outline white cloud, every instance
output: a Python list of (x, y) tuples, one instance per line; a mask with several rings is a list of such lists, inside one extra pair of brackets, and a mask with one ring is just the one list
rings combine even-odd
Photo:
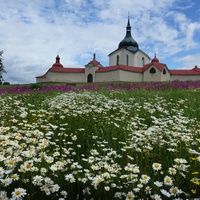
[(189, 50), (199, 45), (199, 41), (195, 41), (194, 38), (194, 34), (200, 30), (200, 23), (198, 22), (193, 22), (189, 19), (187, 17), (185, 14), (177, 12), (172, 12), (171, 15), (174, 19), (175, 24), (179, 27), (177, 29), (179, 32), (179, 39), (180, 39), (182, 44), (184, 47), (185, 48)]
[[(189, 69), (188, 68), (190, 69), (196, 66), (196, 64), (199, 68), (200, 67), (199, 63), (200, 53), (196, 54), (189, 54), (180, 58), (178, 58), (174, 59), (178, 62), (179, 62), (183, 63), (181, 67), (181, 68), (185, 69)], [(188, 67), (189, 66), (191, 67)]]
[[(178, 0), (145, 0), (141, 1), (125, 0), (57, 0), (47, 0), (43, 1), (39, 0), (30, 1), (22, 0), (1, 0), (0, 13), (0, 25), (1, 29), (0, 36), (0, 49), (4, 50), (4, 63), (8, 73), (5, 76), (6, 81), (23, 83), (30, 82), (35, 82), (35, 76), (44, 74), (52, 65), (58, 52), (60, 55), (62, 64), (66, 67), (82, 67), (92, 59), (93, 53), (96, 53), (98, 60), (104, 65), (108, 65), (108, 59), (107, 55), (118, 47), (119, 42), (124, 38), (125, 34), (128, 12), (130, 13), (133, 38), (138, 42), (141, 49), (146, 52), (152, 57), (156, 49), (159, 61), (167, 60), (167, 64), (170, 68), (174, 68), (169, 64), (177, 61), (186, 63), (190, 69), (195, 64), (191, 61), (195, 59), (196, 64), (200, 66), (200, 60), (195, 52), (200, 50), (200, 39), (194, 36), (200, 31), (200, 23), (196, 20), (190, 18), (187, 14), (188, 9), (195, 8), (194, 5), (188, 2), (180, 5)], [(191, 56), (191, 59), (185, 59), (187, 54)], [(181, 57), (172, 61), (171, 59), (176, 58), (176, 54)], [(193, 56), (190, 51), (194, 52)], [(182, 56), (181, 52), (185, 53)]]

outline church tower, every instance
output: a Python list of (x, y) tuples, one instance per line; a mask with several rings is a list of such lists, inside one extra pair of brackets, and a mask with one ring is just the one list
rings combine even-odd
[(138, 44), (133, 38), (131, 34), (131, 30), (130, 21), (128, 17), (128, 21), (126, 29), (126, 34), (124, 39), (119, 43), (118, 48), (118, 49), (122, 49), (124, 48), (134, 53), (136, 53), (137, 52), (139, 48)]
[(146, 64), (150, 62), (150, 57), (145, 53), (139, 49), (139, 45), (138, 44), (133, 38), (131, 33), (131, 29), (129, 17), (128, 20), (126, 28), (126, 34), (124, 38), (119, 44), (117, 49), (111, 53), (109, 55), (109, 66), (120, 65), (133, 66), (138, 67), (142, 67)]

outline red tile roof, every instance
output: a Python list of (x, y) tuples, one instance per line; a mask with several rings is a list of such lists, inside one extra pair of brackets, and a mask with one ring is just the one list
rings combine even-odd
[(69, 73), (85, 73), (85, 68), (57, 68), (53, 67), (49, 69), (51, 70), (49, 71), (54, 72)]
[(93, 60), (88, 63), (96, 66), (97, 66), (101, 63), (97, 61), (93, 59)]
[(107, 72), (117, 70), (121, 69), (120, 70), (135, 72), (140, 73), (142, 72), (142, 68), (132, 66), (120, 65), (116, 65), (114, 66), (102, 67), (97, 70), (96, 72), (99, 73)]
[(196, 64), (194, 68), (192, 69), (195, 71), (196, 71), (200, 72), (200, 68), (196, 67), (198, 66)]
[(155, 63), (158, 62), (159, 64), (159, 61), (156, 56), (155, 54), (155, 56), (152, 60), (151, 63)]
[(99, 67), (104, 67), (100, 64), (101, 63), (96, 60), (95, 59), (95, 58), (92, 60), (87, 64), (84, 66), (92, 65), (96, 67), (96, 66)]
[(46, 78), (47, 73), (49, 72), (51, 68), (43, 75), (35, 77), (38, 78)]
[(49, 69), (44, 75), (38, 76), (35, 78), (45, 78), (48, 72), (64, 73), (85, 73), (85, 68), (63, 68), (57, 67), (53, 67)]
[(200, 75), (200, 71), (196, 71), (192, 69), (193, 70), (170, 70), (170, 73), (173, 75)]
[(52, 66), (52, 68), (59, 67), (63, 68), (63, 65), (59, 63), (54, 63)]
[(151, 63), (144, 65), (143, 70), (143, 72), (147, 70), (149, 67), (154, 66), (159, 69), (160, 72), (161, 70), (161, 73), (166, 66), (165, 64), (157, 62), (151, 62)]

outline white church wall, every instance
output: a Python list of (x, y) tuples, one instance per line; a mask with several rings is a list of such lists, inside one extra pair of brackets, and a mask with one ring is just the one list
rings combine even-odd
[[(156, 81), (154, 82), (161, 81), (161, 73), (157, 68), (152, 66), (152, 67), (149, 67), (143, 74), (143, 81), (146, 82), (153, 82)], [(153, 67), (154, 68), (156, 73), (150, 73), (151, 68)]]
[(85, 74), (83, 73), (61, 73), (53, 72), (49, 72), (48, 75), (47, 79), (49, 80), (47, 81), (58, 82), (63, 82), (76, 83), (80, 83), (85, 82)]
[(178, 80), (183, 81), (189, 81), (187, 80), (195, 81), (200, 80), (200, 75), (171, 75), (170, 77), (170, 81)]
[(162, 82), (166, 82), (170, 81), (170, 73), (165, 67), (163, 70), (165, 69), (166, 74), (162, 73), (164, 72), (162, 70), (161, 76), (161, 80)]
[(96, 82), (96, 69), (97, 71), (99, 67), (96, 67), (92, 65), (88, 65), (85, 69), (85, 82), (87, 82), (87, 78), (90, 73), (93, 77), (93, 82)]
[[(122, 64), (122, 60), (123, 52), (121, 50), (117, 50), (119, 51), (116, 51), (109, 56), (109, 66), (112, 66)], [(118, 60), (117, 62), (117, 58), (118, 56)]]
[(50, 78), (51, 76), (49, 78), (49, 73), (51, 72), (47, 72), (47, 73), (44, 78), (36, 78), (36, 83), (49, 82), (51, 82)]
[(49, 82), (45, 79), (47, 78), (36, 78), (36, 83), (38, 83)]
[(96, 73), (95, 82), (108, 82), (119, 81), (119, 70), (114, 70), (116, 71), (112, 71), (100, 73)]
[(111, 54), (109, 57), (109, 66), (113, 66), (117, 64), (116, 59), (117, 61), (117, 56), (118, 54), (117, 55), (118, 51), (116, 52)]
[(142, 73), (137, 73), (128, 71), (120, 70), (120, 75), (119, 73), (120, 77), (120, 81), (135, 82), (142, 82)]
[[(131, 52), (125, 49), (121, 49), (113, 53), (109, 56), (109, 66), (119, 65), (123, 65), (134, 66), (135, 61), (133, 60), (135, 60), (135, 56), (134, 53)], [(119, 59), (117, 63), (117, 55)], [(127, 59), (127, 55), (128, 57), (128, 62)]]
[(150, 63), (150, 58), (147, 54), (140, 50), (136, 52), (135, 55), (134, 65), (132, 66), (142, 67), (146, 64)]
[[(133, 66), (142, 67), (150, 62), (150, 58), (147, 54), (140, 50), (139, 50), (135, 53), (133, 53), (125, 49), (119, 49), (119, 50), (111, 54), (109, 58), (109, 66), (117, 65), (117, 62), (119, 66), (120, 65), (124, 65)], [(117, 56), (119, 57), (119, 61), (118, 63), (117, 60)], [(128, 62), (127, 60), (128, 58)]]

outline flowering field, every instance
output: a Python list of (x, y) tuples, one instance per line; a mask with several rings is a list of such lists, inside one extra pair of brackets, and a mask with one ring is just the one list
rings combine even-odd
[(104, 89), (105, 90), (122, 90), (135, 91), (142, 90), (149, 91), (156, 90), (183, 89), (200, 88), (200, 80), (196, 81), (184, 81), (174, 80), (176, 81), (168, 82), (153, 82), (131, 83), (99, 83), (72, 85), (74, 84), (51, 84), (53, 85), (45, 84), (32, 84), (28, 85), (12, 86), (3, 87), (2, 89), (0, 86), (0, 94), (13, 93), (22, 93), (27, 92), (29, 93), (33, 91), (33, 90), (37, 90), (39, 92), (59, 91), (63, 91), (67, 92), (88, 90), (93, 91)]
[(118, 89), (94, 90), (82, 90), (67, 92), (48, 92), (44, 93), (36, 92), (2, 92), (0, 99), (0, 117), (1, 121), (0, 128), (0, 199), (44, 199), (70, 199), (89, 199), (100, 200), (123, 199), (199, 199), (200, 195), (200, 91), (196, 86), (191, 89), (185, 90), (149, 91), (134, 91)]

